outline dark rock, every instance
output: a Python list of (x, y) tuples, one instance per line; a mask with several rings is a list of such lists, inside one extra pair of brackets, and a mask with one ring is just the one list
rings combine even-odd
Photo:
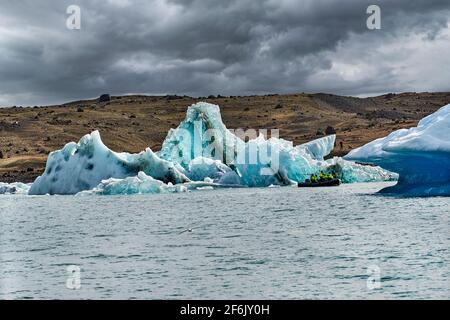
[(279, 102), (275, 107), (275, 109), (279, 109), (283, 108), (283, 107)]
[(80, 107), (78, 107), (76, 111), (79, 112), (84, 112), (84, 110)]
[(328, 135), (336, 134), (336, 131), (334, 127), (330, 126), (328, 126), (325, 131), (325, 134)]
[(166, 95), (165, 98), (170, 101), (171, 100), (176, 100), (181, 99), (183, 98), (177, 95)]
[(0, 151), (0, 159), (3, 159), (4, 157), (4, 155), (2, 151)]
[(319, 129), (316, 133), (316, 136), (321, 136), (325, 135), (324, 132), (323, 132), (320, 130)]
[(103, 94), (99, 97), (98, 102), (109, 102), (111, 99), (109, 94)]

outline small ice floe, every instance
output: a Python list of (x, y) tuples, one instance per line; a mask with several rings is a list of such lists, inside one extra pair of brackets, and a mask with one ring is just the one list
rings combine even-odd
[(30, 188), (31, 184), (26, 184), (19, 182), (10, 183), (6, 183), (0, 182), (0, 195), (5, 194), (27, 194)]

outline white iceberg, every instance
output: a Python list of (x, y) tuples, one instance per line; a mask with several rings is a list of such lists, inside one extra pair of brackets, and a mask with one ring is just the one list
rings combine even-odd
[(207, 178), (217, 181), (221, 179), (226, 173), (233, 172), (229, 167), (221, 162), (221, 161), (203, 157), (198, 157), (189, 162), (187, 171), (187, 175), (191, 180), (196, 181), (203, 181)]
[(273, 185), (291, 185), (309, 178), (311, 174), (317, 174), (321, 171), (335, 171), (344, 182), (361, 182), (393, 180), (396, 176), (380, 168), (360, 165), (338, 158), (323, 160), (334, 149), (335, 135), (324, 137), (299, 146), (293, 146), (292, 142), (276, 137), (271, 131), (271, 139), (266, 139), (267, 132), (256, 134), (255, 130), (248, 131), (227, 129), (222, 121), (219, 106), (206, 103), (198, 103), (189, 107), (185, 118), (176, 129), (171, 129), (163, 143), (160, 151), (154, 152), (149, 148), (138, 154), (118, 153), (111, 150), (102, 143), (98, 130), (85, 136), (77, 143), (68, 143), (63, 149), (50, 153), (44, 174), (36, 179), (29, 190), (29, 194), (73, 194), (87, 190), (96, 190), (96, 194), (179, 192), (178, 185), (185, 186), (188, 190), (199, 187), (241, 186), (252, 187), (265, 187)]
[(27, 184), (19, 182), (10, 183), (6, 183), (0, 182), (0, 194), (28, 194), (28, 192), (31, 186), (31, 184)]
[(335, 143), (336, 135), (330, 135), (323, 138), (317, 139), (307, 143), (297, 146), (297, 149), (301, 150), (309, 155), (313, 159), (318, 160), (322, 160), (333, 151)]
[(388, 170), (396, 172), (400, 175), (397, 185), (383, 190), (383, 192), (398, 193), (415, 196), (450, 196), (450, 105), (446, 105), (434, 113), (426, 117), (419, 122), (417, 127), (395, 131), (386, 137), (376, 140), (350, 152), (344, 159), (359, 161), (376, 164)]
[(229, 185), (218, 184), (211, 181), (194, 181), (182, 183), (174, 185), (169, 182), (167, 184), (148, 175), (143, 172), (139, 172), (137, 176), (129, 177), (122, 179), (112, 178), (102, 181), (98, 186), (91, 190), (83, 191), (77, 194), (78, 196), (91, 195), (121, 195), (144, 194), (173, 193), (187, 192), (194, 190), (211, 190), (219, 188), (229, 188)]
[(133, 194), (158, 193), (163, 193), (184, 192), (188, 190), (185, 187), (181, 185), (166, 184), (159, 180), (155, 179), (141, 171), (135, 176), (129, 177), (122, 179), (112, 178), (104, 180), (92, 190), (81, 192), (80, 195), (93, 194), (110, 195)]
[(29, 195), (44, 194), (73, 194), (96, 187), (101, 181), (110, 178), (123, 178), (131, 176), (136, 176), (138, 172), (143, 171), (157, 179), (165, 182), (180, 183), (190, 181), (183, 173), (178, 170), (174, 164), (160, 158), (148, 148), (139, 154), (117, 153), (111, 150), (102, 143), (98, 130), (86, 135), (77, 143), (71, 142), (65, 145), (63, 149), (50, 153), (46, 165), (44, 174), (36, 179), (29, 191)]

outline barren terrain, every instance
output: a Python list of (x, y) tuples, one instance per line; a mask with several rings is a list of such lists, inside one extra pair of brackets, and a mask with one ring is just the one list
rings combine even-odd
[(131, 95), (72, 102), (53, 106), (13, 107), (0, 108), (0, 182), (30, 182), (43, 172), (48, 152), (62, 148), (67, 142), (78, 141), (83, 135), (98, 129), (105, 144), (115, 151), (139, 152), (147, 147), (158, 150), (170, 128), (175, 128), (184, 117), (188, 106), (201, 100), (220, 105), (223, 120), (228, 128), (280, 129), (280, 138), (294, 141), (294, 144), (300, 144), (333, 132), (338, 135), (334, 155), (344, 155), (350, 150), (377, 138), (382, 137), (397, 129), (415, 126), (420, 119), (430, 114), (450, 102), (450, 93), (413, 93), (391, 94), (376, 97), (364, 98), (345, 97), (327, 94), (304, 94), (249, 96), (233, 96), (229, 97), (215, 96), (196, 98), (172, 95), (166, 96), (151, 96)]

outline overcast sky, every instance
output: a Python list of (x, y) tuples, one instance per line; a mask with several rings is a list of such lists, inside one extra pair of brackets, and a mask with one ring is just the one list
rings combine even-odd
[[(389, 92), (414, 91), (448, 91), (450, 82), (450, 0), (398, 0), (376, 1), (354, 0), (96, 0), (18, 0), (12, 1), (0, 0), (0, 105), (35, 105), (61, 103), (76, 99), (96, 97), (102, 93), (119, 94), (129, 93), (207, 95), (211, 94), (238, 95), (273, 93), (322, 92), (349, 95), (374, 95)], [(381, 30), (369, 30), (366, 26), (367, 6), (375, 3), (381, 7)], [(66, 27), (67, 7), (73, 3), (81, 8), (81, 30), (70, 30)]]

